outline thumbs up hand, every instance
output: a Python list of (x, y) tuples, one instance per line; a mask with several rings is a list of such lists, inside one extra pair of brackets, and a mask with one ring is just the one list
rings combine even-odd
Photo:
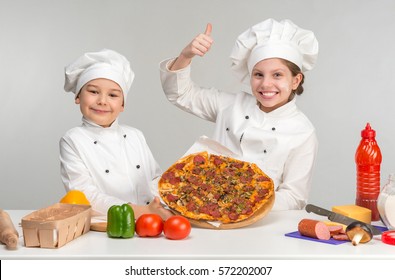
[(193, 57), (197, 55), (202, 57), (210, 50), (212, 43), (213, 45), (213, 40), (211, 36), (212, 26), (209, 22), (206, 27), (205, 32), (198, 35), (182, 50), (179, 56), (173, 64), (170, 69), (174, 71), (185, 67), (189, 65)]
[(208, 22), (205, 32), (200, 34), (193, 39), (183, 50), (181, 54), (187, 58), (192, 58), (196, 55), (203, 56), (209, 51), (213, 42), (213, 40), (211, 36), (212, 29), (212, 25)]

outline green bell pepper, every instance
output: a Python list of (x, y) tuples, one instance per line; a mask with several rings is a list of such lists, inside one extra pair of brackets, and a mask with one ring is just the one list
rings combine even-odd
[(115, 205), (111, 206), (108, 210), (107, 217), (107, 233), (109, 237), (126, 238), (130, 238), (134, 236), (135, 230), (135, 220), (133, 208), (128, 204), (121, 205)]

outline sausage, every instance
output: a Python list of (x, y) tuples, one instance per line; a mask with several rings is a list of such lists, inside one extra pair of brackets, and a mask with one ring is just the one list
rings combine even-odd
[(310, 237), (322, 240), (329, 240), (331, 236), (328, 226), (324, 223), (320, 221), (309, 219), (303, 219), (299, 222), (298, 227), (298, 231), (299, 231), (301, 235)]

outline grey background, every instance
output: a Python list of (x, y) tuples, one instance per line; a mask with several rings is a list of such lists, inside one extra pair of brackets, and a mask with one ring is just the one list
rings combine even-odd
[(320, 143), (310, 202), (324, 207), (355, 203), (355, 171), (354, 154), (360, 139), (360, 132), (368, 121), (377, 132), (377, 139), (383, 155), (381, 179), (383, 186), (390, 172), (395, 172), (394, 124), (395, 1), (341, 0), (324, 1), (310, 0), (247, 0), (243, 1), (213, 0), (188, 1), (184, 0), (114, 0), (108, 1), (0, 0), (0, 86), (1, 101), (0, 118), (2, 122), (0, 141), (0, 209), (35, 209), (48, 206), (58, 201), (65, 193), (59, 175), (59, 138), (69, 129), (82, 123), (78, 106), (73, 103), (73, 95), (63, 91), (64, 67), (84, 52), (110, 48), (122, 53), (131, 61), (136, 77), (120, 121), (142, 130), (159, 164), (165, 169), (183, 154), (200, 135), (212, 136), (214, 125), (181, 111), (166, 100), (160, 86), (158, 65), (161, 60), (178, 55), (182, 48), (198, 34), (204, 31), (207, 21), (213, 24), (214, 45), (207, 57), (194, 59), (193, 78), (203, 86), (212, 86), (231, 91), (238, 91), (238, 84), (229, 69), (230, 61), (228, 57), (237, 36), (250, 26), (270, 17), (278, 20), (289, 18), (302, 28), (314, 30), (320, 44), (320, 52), (316, 69), (306, 73), (305, 92), (298, 100), (298, 105), (315, 125)]

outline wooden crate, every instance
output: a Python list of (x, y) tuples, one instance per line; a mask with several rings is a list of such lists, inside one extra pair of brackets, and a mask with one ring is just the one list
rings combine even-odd
[(68, 204), (62, 203), (58, 203), (51, 206), (36, 211), (22, 218), (21, 226), (22, 225), (25, 247), (58, 248), (86, 233), (90, 230), (91, 214), (91, 206), (87, 205)]

